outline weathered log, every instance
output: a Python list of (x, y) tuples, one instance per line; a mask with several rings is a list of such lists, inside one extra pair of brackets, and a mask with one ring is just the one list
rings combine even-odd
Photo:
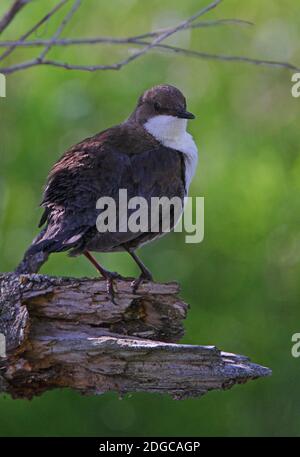
[(132, 291), (131, 280), (116, 281), (116, 298), (118, 305), (113, 304), (107, 296), (105, 281), (97, 279), (81, 279), (52, 277), (34, 274), (30, 275), (19, 275), (8, 273), (0, 276), (1, 297), (0, 302), (0, 332), (6, 337), (6, 357), (0, 358), (0, 391), (9, 393), (15, 398), (30, 398), (47, 390), (59, 387), (71, 387), (85, 394), (99, 394), (112, 390), (121, 393), (141, 391), (148, 392), (167, 393), (176, 398), (199, 396), (213, 389), (224, 389), (236, 384), (272, 374), (269, 369), (250, 362), (247, 357), (222, 352), (213, 346), (203, 346), (175, 344), (183, 335), (183, 320), (186, 316), (188, 306), (178, 297), (179, 287), (176, 283), (162, 284), (148, 282), (141, 285), (136, 293)]

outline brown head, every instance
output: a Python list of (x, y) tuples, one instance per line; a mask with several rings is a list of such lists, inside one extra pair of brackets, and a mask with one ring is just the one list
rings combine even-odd
[(134, 121), (142, 125), (146, 123), (152, 118), (156, 116), (170, 116), (181, 119), (195, 119), (194, 115), (186, 110), (186, 100), (183, 94), (176, 87), (169, 85), (158, 85), (144, 92), (139, 99), (136, 107), (129, 119), (130, 121)]

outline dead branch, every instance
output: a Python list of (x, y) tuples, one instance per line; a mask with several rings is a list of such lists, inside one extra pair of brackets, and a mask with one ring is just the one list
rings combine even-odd
[[(9, 74), (37, 66), (44, 65), (62, 68), (69, 70), (76, 70), (92, 72), (102, 70), (119, 70), (133, 61), (143, 56), (151, 51), (170, 52), (190, 57), (231, 62), (235, 61), (244, 63), (274, 67), (284, 68), (295, 71), (300, 71), (299, 67), (288, 62), (231, 55), (210, 53), (185, 49), (169, 45), (163, 43), (167, 38), (183, 30), (223, 25), (227, 24), (238, 25), (250, 25), (253, 23), (237, 19), (224, 19), (212, 21), (204, 21), (195, 23), (199, 18), (218, 6), (222, 0), (216, 0), (212, 3), (199, 11), (191, 17), (175, 26), (126, 38), (102, 37), (63, 39), (58, 39), (65, 27), (70, 21), (80, 5), (80, 0), (75, 0), (70, 10), (51, 39), (45, 40), (26, 40), (43, 23), (51, 18), (68, 0), (62, 0), (35, 26), (17, 40), (0, 42), (0, 47), (8, 47), (0, 57), (0, 61), (5, 60), (16, 48), (34, 46), (34, 47), (43, 46), (44, 50), (35, 58), (22, 62), (13, 64), (0, 68), (0, 72), (4, 74)], [(142, 49), (135, 51), (128, 57), (112, 64), (100, 64), (92, 65), (74, 64), (45, 58), (53, 47), (62, 47), (74, 45), (94, 45), (97, 44), (120, 45), (118, 44), (142, 46)], [(154, 38), (150, 42), (146, 40), (148, 38)]]
[(32, 0), (15, 0), (12, 5), (9, 9), (0, 20), (0, 34), (6, 29), (13, 20), (19, 11), (27, 4)]
[(250, 362), (247, 357), (222, 352), (213, 346), (203, 346), (175, 344), (183, 334), (182, 320), (186, 317), (187, 305), (178, 297), (179, 289), (177, 283), (161, 284), (147, 282), (141, 286), (137, 294), (133, 293), (130, 280), (117, 281), (117, 294), (118, 306), (111, 303), (106, 294), (105, 282), (98, 279), (82, 279), (51, 277), (40, 275), (19, 275), (8, 273), (0, 276), (1, 295), (0, 300), (0, 333), (5, 334), (7, 357), (0, 360), (0, 392), (7, 392), (15, 398), (30, 398), (47, 390), (60, 387), (70, 387), (86, 394), (99, 394), (109, 391), (116, 391), (121, 393), (142, 391), (171, 394), (175, 399), (202, 395), (212, 389), (224, 389), (249, 380), (270, 375), (270, 370)]
[(51, 50), (53, 41), (55, 41), (61, 34), (66, 26), (71, 20), (73, 16), (80, 6), (81, 4), (81, 0), (75, 0), (70, 10), (66, 16), (64, 18), (57, 30), (53, 36), (51, 41), (50, 42), (44, 49), (38, 57), (37, 60), (42, 62), (45, 57), (49, 52)]
[(151, 43), (147, 44), (144, 48), (128, 57), (128, 58), (121, 61), (117, 64), (119, 68), (124, 66), (142, 56), (148, 52), (153, 48), (159, 44), (164, 40), (173, 35), (177, 32), (186, 28), (186, 27), (197, 19), (213, 9), (217, 7), (217, 5), (223, 0), (216, 0), (206, 7), (202, 9), (188, 19), (169, 29), (163, 32), (154, 39)]
[(54, 15), (68, 0), (61, 0), (52, 10), (43, 17), (28, 31), (24, 34), (22, 34), (16, 42), (12, 42), (9, 46), (9, 47), (4, 53), (0, 55), (0, 62), (8, 57), (16, 48), (25, 44), (26, 42), (25, 40), (29, 37), (35, 32)]
[[(52, 44), (53, 47), (58, 46), (87, 45), (100, 44), (130, 44), (142, 39), (147, 38), (155, 37), (167, 30), (171, 28), (167, 28), (126, 38), (118, 38), (105, 36), (101, 37), (81, 38), (50, 39), (37, 39), (24, 41), (24, 37), (25, 39), (37, 29), (31, 30), (17, 40), (13, 41), (13, 40), (0, 41), (0, 47), (4, 47), (4, 48), (12, 46), (21, 47), (34, 47), (45, 46)], [(251, 22), (239, 19), (222, 19), (224, 20), (208, 21), (203, 21), (193, 24), (189, 24), (181, 30), (193, 29), (226, 25), (242, 25), (244, 26), (255, 25)], [(43, 23), (51, 17), (57, 10), (60, 7), (69, 0), (64, 0), (42, 19)]]
[[(231, 62), (238, 62), (276, 68), (284, 68), (295, 71), (300, 71), (300, 67), (294, 65), (287, 62), (270, 60), (263, 60), (240, 56), (214, 54), (198, 51), (194, 51), (169, 45), (157, 44), (153, 50), (168, 51), (183, 55), (187, 57), (201, 58), (208, 60), (215, 60)], [(123, 67), (119, 64), (105, 65), (81, 65), (71, 64), (49, 59), (46, 59), (38, 63), (34, 60), (27, 61), (26, 63), (12, 66), (7, 69), (1, 71), (7, 74), (11, 73), (38, 65), (44, 65), (62, 68), (69, 70), (75, 70), (93, 72), (100, 70), (119, 70)], [(135, 40), (130, 42), (132, 43), (145, 45), (148, 42)]]

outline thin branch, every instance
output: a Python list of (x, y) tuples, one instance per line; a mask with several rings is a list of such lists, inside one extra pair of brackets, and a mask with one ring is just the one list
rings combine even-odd
[(4, 31), (13, 20), (19, 11), (27, 4), (31, 2), (31, 0), (15, 0), (11, 7), (9, 9), (0, 20), (0, 34)]
[[(8, 74), (40, 65), (46, 65), (71, 70), (87, 71), (92, 72), (100, 70), (118, 70), (147, 53), (153, 50), (176, 53), (189, 57), (214, 60), (227, 61), (231, 62), (236, 61), (250, 64), (284, 68), (295, 71), (300, 71), (299, 67), (288, 62), (253, 58), (222, 54), (217, 54), (191, 50), (165, 44), (162, 42), (172, 35), (183, 30), (229, 24), (252, 25), (252, 23), (238, 19), (228, 19), (208, 21), (200, 21), (196, 23), (194, 21), (216, 7), (223, 0), (216, 0), (212, 3), (199, 11), (188, 19), (175, 26), (126, 38), (102, 37), (59, 39), (61, 33), (80, 5), (80, 0), (75, 1), (71, 9), (60, 25), (52, 38), (47, 40), (39, 40), (25, 41), (27, 37), (56, 12), (67, 0), (63, 0), (34, 27), (24, 35), (18, 41), (8, 41), (0, 42), (0, 47), (10, 47), (0, 57), (0, 61), (7, 57), (16, 47), (45, 46), (44, 50), (38, 57), (0, 69), (1, 73)], [(126, 45), (131, 44), (143, 47), (138, 51), (133, 53), (127, 58), (115, 63), (110, 64), (90, 65), (76, 64), (50, 59), (45, 59), (45, 57), (52, 47), (57, 46), (86, 45), (94, 45), (96, 44)], [(146, 38), (155, 38), (150, 42), (144, 39)]]
[[(121, 68), (145, 54), (164, 40), (178, 31), (187, 27), (197, 19), (216, 7), (223, 0), (215, 0), (214, 2), (204, 8), (203, 8), (188, 19), (180, 23), (174, 27), (168, 29), (159, 34), (151, 43), (149, 43), (142, 49), (123, 60), (115, 64), (109, 65), (94, 66), (92, 71), (99, 69), (107, 70), (112, 69), (116, 70)], [(44, 58), (51, 48), (55, 41), (61, 33), (65, 26), (70, 20), (80, 5), (80, 0), (76, 0), (67, 16), (66, 16), (58, 29), (54, 35), (51, 41), (37, 58), (26, 61), (22, 63), (2, 68), (1, 72), (5, 74), (9, 74), (13, 72), (18, 71), (38, 65), (49, 65), (50, 63), (56, 61), (46, 60)], [(70, 69), (84, 69), (83, 65), (75, 66), (57, 62), (54, 66), (61, 66)]]
[(8, 67), (6, 67), (0, 68), (0, 73), (5, 74), (9, 74), (35, 66), (45, 64), (45, 62), (37, 62), (39, 61), (35, 58), (21, 63), (19, 64), (12, 65)]
[(192, 24), (191, 27), (192, 28), (210, 27), (226, 25), (239, 25), (243, 26), (244, 25), (252, 26), (256, 25), (252, 22), (247, 20), (238, 19), (234, 18), (226, 18), (228, 19), (212, 20), (206, 21), (202, 21), (196, 24)]
[[(152, 50), (168, 51), (183, 55), (190, 57), (205, 59), (210, 60), (215, 60), (231, 62), (238, 62), (264, 66), (269, 67), (284, 68), (295, 71), (300, 71), (300, 68), (288, 62), (252, 58), (241, 56), (236, 56), (221, 54), (213, 54), (200, 51), (195, 51), (169, 45), (161, 44), (157, 44)], [(38, 63), (36, 59), (32, 59), (0, 70), (4, 74), (8, 74), (39, 65), (45, 65), (62, 68), (68, 70), (73, 70), (93, 72), (101, 70), (120, 70), (125, 64), (116, 63), (108, 65), (88, 65), (72, 64), (55, 60), (44, 60)], [(124, 41), (118, 44), (133, 43), (137, 45), (145, 45), (146, 41), (132, 40), (130, 42)]]
[[(24, 41), (23, 36), (19, 40), (15, 40), (0, 41), (0, 48), (12, 46), (19, 47), (33, 47), (46, 46), (50, 44), (54, 47), (55, 46), (89, 45), (104, 44), (121, 44), (134, 43), (135, 41), (140, 39), (158, 36), (167, 29), (164, 29), (133, 36), (131, 37), (119, 38), (104, 36), (85, 38), (69, 38), (53, 40), (54, 39), (41, 39)], [(220, 19), (222, 20), (210, 21), (202, 21), (195, 24), (191, 24), (190, 25), (181, 30), (202, 28), (225, 25), (255, 25), (251, 22), (239, 19)], [(26, 37), (33, 32), (29, 32)], [(63, 0), (64, 3), (69, 0)]]
[(80, 6), (81, 4), (81, 0), (75, 0), (73, 4), (73, 5), (68, 13), (64, 18), (57, 30), (53, 36), (51, 41), (45, 48), (39, 56), (37, 60), (42, 61), (47, 54), (48, 54), (52, 47), (52, 42), (56, 40), (61, 34), (66, 26), (70, 21), (77, 10)]
[[(61, 0), (56, 6), (39, 21), (27, 32), (25, 34), (21, 35), (18, 41), (12, 42), (8, 45), (10, 46), (0, 57), (0, 61), (4, 60), (7, 57), (13, 52), (15, 48), (26, 44), (25, 40), (33, 33), (36, 31), (55, 14), (63, 5), (69, 1), (70, 0)], [(1, 43), (0, 46), (1, 48)]]
[(147, 53), (147, 52), (167, 38), (179, 31), (185, 28), (197, 19), (218, 6), (222, 0), (216, 0), (206, 7), (203, 8), (195, 14), (188, 19), (180, 23), (176, 26), (164, 32), (147, 45), (144, 48), (125, 59), (121, 61), (117, 64), (117, 67), (121, 68), (131, 62), (142, 56)]
[[(187, 56), (194, 57), (211, 60), (217, 60), (231, 62), (239, 62), (270, 67), (277, 67), (286, 68), (295, 71), (300, 71), (300, 67), (294, 65), (287, 62), (276, 61), (268, 60), (263, 60), (241, 56), (222, 55), (216, 54), (211, 54), (203, 52), (197, 51), (187, 50), (180, 48), (176, 48), (171, 46), (163, 45), (156, 45), (163, 49), (167, 49)], [(121, 68), (120, 63), (109, 65), (96, 65), (92, 66), (86, 65), (74, 65), (53, 60), (46, 60), (42, 64), (64, 68), (70, 70), (80, 70), (91, 71), (91, 72), (99, 70), (117, 70)]]
[[(213, 60), (217, 60), (231, 62), (239, 62), (257, 65), (272, 67), (278, 67), (285, 68), (296, 71), (300, 71), (300, 68), (295, 65), (288, 62), (262, 59), (245, 57), (246, 56), (238, 56), (222, 54), (217, 54), (191, 50), (186, 49), (169, 45), (159, 44), (157, 47), (158, 49), (166, 51), (166, 50), (180, 54), (190, 57), (200, 58), (204, 59)], [(137, 44), (143, 44), (136, 41), (134, 42)]]
[[(252, 22), (239, 19), (234, 19), (230, 18), (228, 19), (215, 20), (207, 21), (200, 21), (195, 24), (191, 23), (185, 24), (187, 25), (183, 27), (178, 31), (190, 29), (194, 29), (210, 27), (225, 25), (255, 25)], [(170, 27), (168, 28), (159, 30), (138, 35), (132, 38), (139, 39), (153, 37), (157, 36), (164, 32), (168, 31), (173, 29)]]

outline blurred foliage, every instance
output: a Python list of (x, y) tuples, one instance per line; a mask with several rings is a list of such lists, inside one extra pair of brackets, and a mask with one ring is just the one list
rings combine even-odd
[[(291, 74), (288, 70), (257, 67), (240, 63), (222, 63), (153, 52), (118, 72), (80, 73), (40, 66), (8, 77), (7, 99), (0, 99), (0, 271), (8, 271), (14, 268), (37, 231), (41, 190), (49, 168), (68, 146), (124, 119), (132, 109), (139, 94), (148, 87), (160, 83), (177, 85), (187, 96), (189, 109), (197, 114), (197, 120), (189, 125), (199, 147), (200, 163), (190, 194), (205, 196), (205, 239), (201, 245), (184, 244), (184, 234), (173, 234), (144, 248), (140, 253), (159, 281), (177, 280), (183, 285), (182, 297), (192, 305), (187, 320), (185, 343), (216, 344), (223, 350), (246, 354), (255, 361), (273, 369), (273, 377), (233, 388), (226, 392), (213, 392), (203, 398), (177, 402), (165, 396), (135, 394), (121, 399), (115, 394), (86, 398), (67, 390), (50, 392), (29, 402), (0, 397), (0, 435), (84, 435), (95, 436), (170, 435), (298, 435), (300, 423), (300, 399), (298, 390), (300, 369), (300, 361), (291, 357), (291, 335), (300, 330), (300, 265), (299, 201), (300, 191), (299, 125), (300, 101), (291, 97)], [(286, 60), (300, 64), (300, 21), (298, 0), (250, 1), (227, 0), (206, 19), (236, 17), (254, 21), (255, 27), (224, 26), (183, 32), (168, 41), (198, 50)], [(64, 33), (68, 36), (116, 35), (127, 36), (173, 24), (193, 13), (206, 2), (173, 0), (144, 2), (135, 0), (101, 2), (87, 1)], [(126, 47), (95, 46), (51, 50), (52, 57), (87, 63), (107, 63), (127, 54)], [(94, 271), (84, 258), (70, 259), (65, 253), (52, 256), (41, 272), (58, 275), (93, 276)], [(31, 26), (49, 7), (50, 2), (40, 1), (26, 7), (2, 38), (13, 38)], [(102, 255), (106, 267), (130, 275), (137, 272), (127, 254)], [(54, 32), (57, 21), (53, 20), (37, 35), (43, 38)], [(25, 59), (34, 53), (30, 48), (17, 51)], [(1, 2), (0, 13), (11, 3), (6, 0)]]

